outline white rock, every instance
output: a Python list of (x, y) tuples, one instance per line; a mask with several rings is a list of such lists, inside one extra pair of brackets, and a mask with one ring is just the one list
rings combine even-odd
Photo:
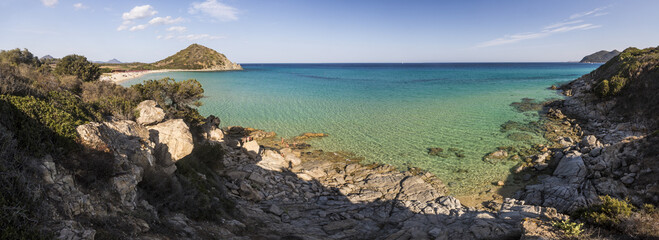
[(257, 165), (267, 170), (280, 171), (283, 169), (288, 167), (288, 162), (279, 154), (278, 153), (271, 150), (266, 150)]
[(243, 144), (243, 150), (248, 154), (253, 157), (259, 156), (258, 155), (260, 151), (260, 146), (257, 141), (253, 140), (254, 141), (250, 141)]
[(162, 151), (166, 149), (171, 157), (172, 161), (176, 162), (191, 153), (194, 147), (192, 135), (186, 123), (181, 119), (173, 119), (156, 125), (148, 127), (153, 142), (156, 142), (156, 149)]
[(156, 106), (158, 104), (152, 100), (146, 100), (140, 103), (139, 103), (135, 110), (137, 111), (139, 115), (137, 119), (136, 118), (137, 123), (141, 124), (146, 125), (154, 124), (162, 121), (165, 117), (165, 112), (160, 108)]

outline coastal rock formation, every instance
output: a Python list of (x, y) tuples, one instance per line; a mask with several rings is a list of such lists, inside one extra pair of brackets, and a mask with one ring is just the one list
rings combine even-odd
[[(560, 211), (570, 212), (599, 202), (598, 196), (607, 195), (622, 199), (629, 198), (632, 203), (639, 205), (646, 203), (659, 204), (659, 177), (655, 174), (659, 171), (659, 167), (656, 163), (659, 155), (656, 146), (659, 142), (659, 137), (656, 133), (659, 126), (659, 116), (657, 110), (659, 99), (656, 94), (659, 90), (658, 73), (656, 67), (659, 63), (659, 51), (656, 47), (642, 50), (630, 48), (589, 74), (560, 87), (569, 98), (550, 104), (547, 116), (566, 127), (565, 136), (555, 136), (553, 140), (560, 148), (554, 150), (552, 155), (558, 162), (552, 175), (541, 178), (538, 184), (528, 185), (524, 190), (517, 193), (516, 197), (532, 204), (556, 208)], [(602, 93), (602, 84), (608, 84), (608, 80), (618, 81), (615, 90), (609, 89)]]
[(156, 145), (156, 151), (161, 155), (167, 155), (175, 162), (188, 155), (191, 153), (194, 146), (192, 135), (186, 123), (181, 119), (172, 119), (156, 125), (147, 127), (152, 140)]
[(157, 107), (157, 103), (152, 100), (145, 100), (139, 104), (136, 108), (138, 115), (136, 122), (140, 124), (147, 125), (158, 123), (162, 121), (165, 117), (165, 113), (162, 108)]
[[(229, 147), (224, 158), (225, 169), (222, 174), (226, 179), (226, 186), (244, 215), (243, 221), (255, 221), (264, 223), (257, 232), (266, 235), (308, 239), (478, 239), (496, 237), (519, 237), (522, 233), (523, 218), (536, 218), (546, 220), (567, 218), (552, 209), (525, 205), (523, 201), (508, 199), (493, 212), (463, 207), (456, 198), (447, 195), (441, 181), (431, 174), (414, 174), (410, 172), (401, 172), (388, 165), (365, 165), (350, 162), (345, 159), (334, 161), (324, 159), (320, 156), (337, 156), (333, 153), (309, 152), (287, 148), (275, 150), (265, 150), (263, 154), (254, 158), (244, 154), (243, 150)], [(288, 162), (288, 156), (312, 156), (300, 159), (300, 163)]]

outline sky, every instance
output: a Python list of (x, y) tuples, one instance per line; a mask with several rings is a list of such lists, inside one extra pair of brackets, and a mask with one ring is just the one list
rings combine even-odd
[(93, 61), (105, 61), (115, 58), (123, 62), (154, 62), (169, 56), (193, 43), (201, 44), (225, 54), (230, 60), (240, 63), (312, 63), (357, 62), (551, 62), (578, 61), (584, 56), (600, 50), (622, 50), (631, 46), (642, 48), (659, 46), (659, 1), (654, 0), (506, 1), (460, 1), (326, 0), (179, 0), (175, 1), (155, 0), (0, 0), (0, 49), (26, 48), (38, 56), (51, 55), (58, 58), (71, 54), (83, 55)]

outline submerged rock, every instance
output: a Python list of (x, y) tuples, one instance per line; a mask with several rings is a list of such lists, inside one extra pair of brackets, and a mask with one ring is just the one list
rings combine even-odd
[(321, 133), (314, 133), (308, 132), (310, 133), (304, 133), (299, 136), (297, 136), (293, 139), (297, 141), (310, 139), (313, 138), (327, 137), (328, 135), (329, 134)]
[(442, 148), (438, 147), (433, 147), (435, 148), (427, 148), (428, 154), (432, 156), (440, 156), (440, 155), (444, 150)]

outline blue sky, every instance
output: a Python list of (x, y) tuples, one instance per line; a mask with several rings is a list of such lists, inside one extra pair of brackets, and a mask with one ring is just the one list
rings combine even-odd
[(583, 56), (599, 50), (623, 49), (629, 46), (643, 48), (659, 45), (659, 13), (659, 0), (617, 1), (608, 0), (556, 1), (417, 1), (277, 0), (188, 0), (171, 1), (155, 0), (0, 0), (0, 49), (27, 48), (38, 56), (49, 54), (55, 57), (62, 57), (72, 53), (84, 55), (93, 60), (108, 60), (114, 58), (124, 61), (153, 62), (168, 56), (193, 43), (205, 45), (227, 55), (231, 60), (242, 63), (297, 62), (495, 62), (562, 61), (579, 60)]

